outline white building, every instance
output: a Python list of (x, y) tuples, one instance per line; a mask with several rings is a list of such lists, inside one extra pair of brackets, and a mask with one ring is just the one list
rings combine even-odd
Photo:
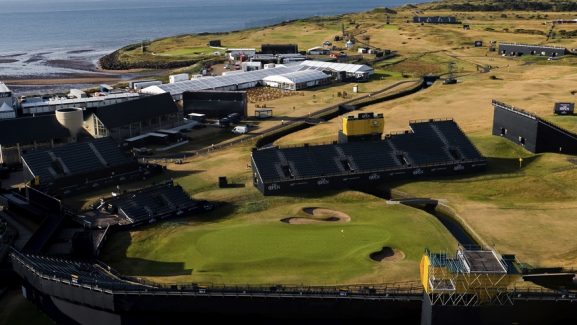
[(331, 80), (331, 76), (317, 70), (305, 70), (301, 71), (298, 71), (281, 75), (275, 75), (263, 78), (264, 85), (271, 87), (288, 90), (299, 90), (307, 88), (329, 84)]
[(261, 70), (262, 68), (262, 63), (260, 62), (242, 62), (241, 67), (244, 72), (250, 71)]
[(20, 104), (22, 109), (22, 113), (27, 115), (47, 113), (53, 112), (58, 109), (71, 108), (95, 108), (115, 104), (140, 98), (140, 95), (136, 93), (120, 93), (118, 94), (112, 94), (104, 96), (99, 96), (83, 98), (75, 98), (71, 99), (65, 98), (51, 98), (48, 100), (40, 100), (28, 99)]
[(138, 81), (133, 81), (129, 83), (129, 88), (136, 90), (140, 90), (144, 88), (156, 85), (158, 85), (162, 84), (162, 82), (157, 80), (142, 80)]
[(68, 96), (68, 98), (72, 99), (75, 98), (77, 99), (89, 97), (88, 96), (83, 90), (77, 89), (70, 89)]
[(305, 66), (310, 68), (338, 72), (345, 73), (347, 78), (351, 79), (364, 80), (368, 79), (372, 75), (374, 74), (374, 70), (372, 67), (365, 65), (338, 63), (318, 61), (308, 60), (300, 63), (301, 66)]
[(331, 51), (321, 46), (316, 46), (318, 47), (314, 47), (307, 50), (307, 54), (310, 55), (329, 55)]
[(0, 82), (0, 106), (5, 103), (12, 108), (13, 104), (13, 95), (10, 89), (2, 82)]
[(247, 60), (255, 56), (256, 52), (256, 49), (252, 48), (231, 48), (227, 50), (228, 59), (233, 60), (240, 60), (242, 56), (243, 57), (247, 59)]
[(169, 83), (172, 83), (189, 80), (189, 74), (185, 73), (181, 73), (183, 74), (169, 75)]
[(284, 74), (297, 71), (302, 66), (296, 65), (290, 67), (278, 65), (274, 68), (244, 72), (240, 71), (228, 72), (224, 76), (207, 77), (169, 84), (165, 84), (148, 87), (142, 90), (142, 93), (153, 94), (170, 93), (175, 101), (182, 100), (182, 93), (189, 91), (216, 90), (221, 91), (235, 91), (253, 88), (262, 84), (264, 78), (274, 75)]

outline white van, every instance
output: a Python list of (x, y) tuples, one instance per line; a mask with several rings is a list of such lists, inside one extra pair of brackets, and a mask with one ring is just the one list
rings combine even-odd
[(248, 127), (247, 125), (243, 125), (241, 126), (235, 126), (232, 130), (233, 133), (238, 134), (244, 134), (248, 132)]

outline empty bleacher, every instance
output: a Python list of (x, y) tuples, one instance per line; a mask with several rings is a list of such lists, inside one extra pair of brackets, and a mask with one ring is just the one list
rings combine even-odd
[(325, 145), (284, 148), (271, 148), (253, 151), (253, 159), (255, 171), (261, 178), (263, 183), (279, 181), (285, 181), (330, 176), (342, 176), (352, 174), (359, 174), (408, 168), (418, 168), (442, 165), (447, 165), (484, 159), (454, 121), (450, 120), (429, 120), (410, 123), (411, 131), (386, 136), (384, 140), (376, 141), (364, 141)]
[(132, 159), (124, 154), (119, 148), (115, 141), (110, 138), (102, 138), (91, 142), (106, 162), (108, 166), (112, 166), (130, 163)]
[(451, 120), (446, 121), (435, 121), (430, 124), (438, 129), (440, 133), (444, 136), (450, 146), (458, 149), (463, 155), (465, 159), (479, 159), (483, 157), (476, 148), (466, 136), (455, 122)]
[(166, 216), (175, 214), (179, 211), (198, 208), (199, 202), (190, 198), (186, 192), (179, 186), (175, 186), (170, 183), (150, 187), (137, 191), (124, 194), (119, 196), (104, 200), (105, 205), (112, 207), (127, 218), (131, 219), (133, 223), (137, 223), (149, 220), (153, 218), (162, 218)]
[(356, 172), (368, 171), (385, 169), (387, 168), (400, 167), (400, 166), (393, 156), (393, 150), (387, 141), (371, 142), (355, 142), (337, 145), (346, 155), (351, 157), (358, 169)]
[(142, 288), (143, 286), (137, 283), (127, 281), (116, 276), (97, 263), (93, 263), (86, 261), (75, 261), (52, 257), (12, 252), (12, 261), (26, 267), (43, 276), (54, 279), (68, 281), (73, 284), (78, 285), (87, 285), (107, 289), (121, 289)]
[(89, 142), (73, 143), (58, 147), (46, 150), (34, 151), (23, 155), (22, 159), (27, 167), (26, 173), (29, 181), (38, 175), (41, 183), (45, 184), (57, 179), (70, 176), (89, 174), (112, 167), (131, 164), (133, 160), (122, 152), (111, 138), (103, 138)]

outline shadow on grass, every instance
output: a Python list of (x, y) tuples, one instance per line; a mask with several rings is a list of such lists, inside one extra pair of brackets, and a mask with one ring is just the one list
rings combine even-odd
[(110, 254), (114, 255), (114, 261), (118, 266), (119, 271), (124, 275), (129, 276), (172, 276), (189, 275), (192, 273), (192, 269), (186, 269), (184, 262), (164, 262), (147, 260), (139, 258), (127, 257), (126, 254), (128, 247), (130, 247), (132, 243), (132, 238), (130, 232), (126, 231), (122, 231), (114, 234), (113, 238), (115, 251), (110, 253)]
[[(190, 275), (193, 270), (185, 268), (185, 262), (166, 262), (149, 260), (140, 258), (128, 257), (127, 253), (133, 242), (130, 231), (116, 231), (105, 244), (102, 256), (103, 260), (108, 263), (124, 275), (137, 277), (142, 276), (173, 276)], [(173, 225), (186, 224), (192, 221), (199, 223), (210, 223), (219, 222), (229, 218), (234, 214), (238, 207), (232, 204), (225, 202), (212, 202), (215, 206), (215, 210), (185, 217), (170, 219), (146, 226), (137, 229), (144, 231), (157, 227), (160, 228)]]
[(180, 179), (191, 175), (198, 174), (205, 172), (207, 170), (182, 170), (174, 171), (176, 170), (171, 170), (166, 172), (166, 174), (168, 178), (175, 179)]

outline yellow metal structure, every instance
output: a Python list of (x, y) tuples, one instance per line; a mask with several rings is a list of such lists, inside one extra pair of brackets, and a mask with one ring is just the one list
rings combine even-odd
[(352, 116), (348, 116), (343, 118), (343, 134), (347, 136), (359, 136), (377, 134), (382, 134), (384, 131), (384, 118), (382, 114), (365, 113), (361, 113), (356, 117)]
[(420, 270), (421, 282), (425, 291), (431, 300), (431, 304), (439, 304), (448, 305), (452, 304), (461, 305), (468, 305), (498, 303), (505, 303), (509, 300), (507, 297), (508, 289), (522, 276), (514, 256), (503, 257), (493, 250), (485, 249), (468, 250), (461, 247), (453, 257), (443, 253), (432, 253), (427, 251), (423, 256), (420, 263)]

